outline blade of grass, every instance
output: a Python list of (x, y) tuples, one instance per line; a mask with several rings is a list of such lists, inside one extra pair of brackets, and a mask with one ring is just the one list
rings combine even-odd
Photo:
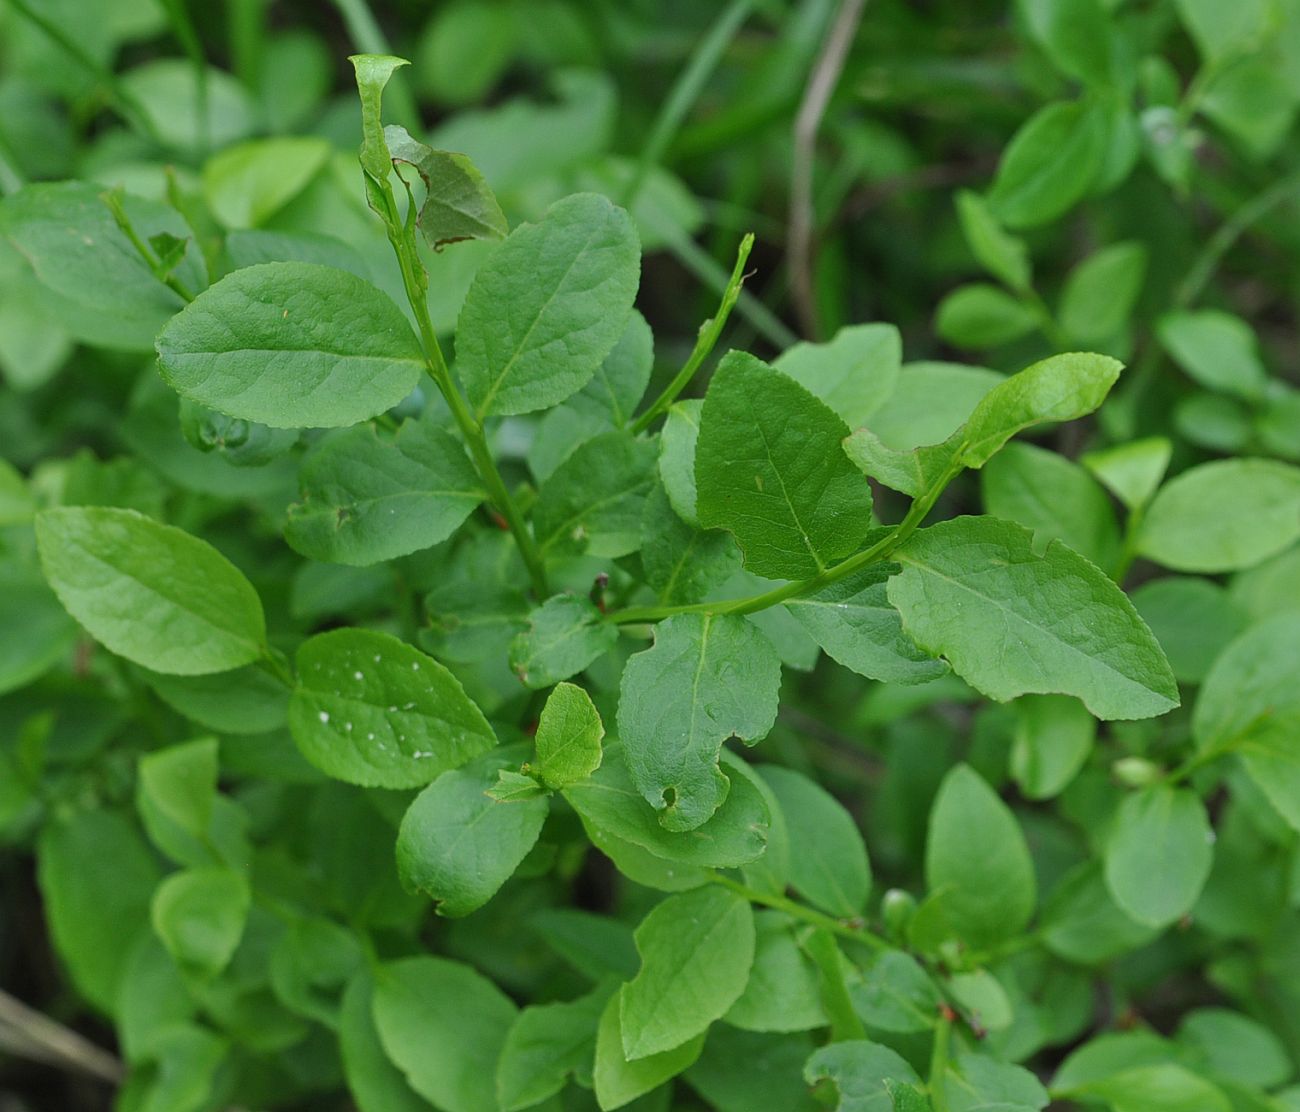
[(690, 109), (695, 103), (725, 50), (753, 7), (753, 0), (732, 0), (715, 22), (707, 35), (702, 39), (674, 84), (657, 117), (649, 138), (643, 147), (633, 175), (624, 190), (619, 202), (625, 208), (631, 208), (652, 168), (659, 163)]

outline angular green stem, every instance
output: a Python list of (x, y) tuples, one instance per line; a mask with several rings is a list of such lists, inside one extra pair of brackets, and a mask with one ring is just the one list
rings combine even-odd
[(944, 1083), (949, 1061), (951, 1021), (945, 1014), (940, 1020), (935, 1030), (928, 1079), (928, 1087), (931, 1104), (935, 1112), (948, 1112), (948, 1103)]
[(1300, 194), (1300, 170), (1278, 180), (1240, 206), (1212, 235), (1193, 262), (1177, 292), (1174, 303), (1176, 308), (1186, 308), (1195, 302), (1212, 276), (1222, 258), (1249, 228), (1276, 206), (1293, 195)]
[(655, 400), (632, 424), (631, 430), (635, 435), (644, 432), (654, 420), (668, 409), (682, 391), (691, 381), (715, 346), (741, 292), (745, 275), (744, 268), (754, 243), (754, 235), (750, 232), (742, 240), (732, 274), (721, 300), (717, 313), (702, 325), (690, 356), (679, 372)]
[(196, 299), (194, 293), (172, 274), (163, 272), (160, 262), (149, 246), (140, 238), (126, 212), (118, 193), (112, 191), (108, 191), (101, 195), (105, 203), (109, 208), (118, 226), (157, 279), (178, 295), (188, 304)]
[(416, 319), (425, 355), (426, 369), (446, 401), (465, 441), (490, 500), (501, 513), (515, 540), (528, 571), (535, 595), (541, 600), (550, 595), (543, 559), (531, 533), (503, 480), (492, 454), (482, 425), (472, 414), (450, 372), (428, 313), (422, 264), (418, 256), (413, 226), (403, 226), (390, 182), (378, 183), (388, 209), (383, 215), (388, 231), (388, 237), (398, 260), (407, 297)]
[(873, 949), (881, 951), (892, 948), (888, 941), (866, 929), (835, 918), (780, 895), (768, 894), (752, 888), (721, 873), (713, 873), (710, 878), (713, 882), (725, 887), (753, 903), (774, 909), (811, 924), (833, 935), (861, 943)]
[(792, 582), (765, 592), (739, 599), (706, 601), (700, 603), (669, 606), (643, 606), (626, 608), (609, 614), (607, 620), (617, 624), (654, 622), (676, 614), (697, 613), (746, 615), (769, 608), (790, 599), (813, 593), (870, 565), (884, 561), (913, 534), (927, 516), (945, 487), (961, 469), (955, 464), (930, 488), (915, 499), (903, 521), (877, 543), (808, 579)]

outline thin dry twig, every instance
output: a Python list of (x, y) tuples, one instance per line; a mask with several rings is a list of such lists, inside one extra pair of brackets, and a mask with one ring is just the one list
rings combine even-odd
[(76, 1071), (115, 1085), (121, 1084), (125, 1075), (123, 1064), (106, 1050), (0, 989), (0, 1048), (13, 1055)]
[(866, 0), (842, 0), (811, 70), (794, 126), (794, 146), (791, 173), (788, 261), (793, 301), (805, 335), (816, 340), (819, 331), (817, 317), (813, 276), (814, 262), (813, 237), (815, 218), (813, 187), (816, 140), (827, 105), (841, 74), (847, 54), (861, 19)]

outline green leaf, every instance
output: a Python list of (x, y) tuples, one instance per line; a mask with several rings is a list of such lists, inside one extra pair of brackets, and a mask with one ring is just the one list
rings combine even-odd
[(403, 400), (417, 384), (425, 364), (424, 352), (401, 311), (385, 293), (350, 272), (306, 262), (275, 262), (235, 270), (209, 288), (170, 320), (157, 339), (160, 374), (180, 395), (223, 413), (278, 428), (348, 426), (381, 413)]
[(233, 1049), (229, 1041), (219, 1037), (206, 1028), (187, 1022), (180, 1022), (169, 1026), (162, 1032), (152, 1048), (148, 1075), (153, 1078), (148, 1090), (147, 1112), (199, 1112), (212, 1104), (214, 1092), (218, 1091), (219, 1070), (229, 1061)]
[(0, 526), (29, 523), (35, 515), (35, 501), (22, 474), (11, 464), (4, 460), (0, 460)]
[(1010, 1112), (1037, 1112), (1049, 1104), (1051, 1098), (1034, 1074), (1022, 1067), (990, 1058), (980, 1054), (962, 1053), (944, 1075), (942, 1081), (946, 1103), (951, 1112), (985, 1112), (990, 1108)]
[(485, 794), (491, 799), (500, 802), (517, 802), (530, 800), (546, 795), (544, 787), (532, 776), (506, 769), (502, 769), (498, 772), (496, 781), (487, 790)]
[(385, 1052), (405, 1075), (410, 1086), (438, 1108), (453, 1112), (498, 1112), (495, 1087), (496, 1065), (509, 1031), (519, 1013), (514, 1003), (490, 981), (463, 963), (423, 955), (386, 963), (375, 971), (373, 1015)]
[(169, 674), (192, 675), (230, 670), (258, 659), (265, 653), (265, 625), (260, 599), (237, 567), (204, 541), (131, 510), (106, 507), (64, 507), (41, 512), (36, 519), (36, 534), (43, 572), (68, 612), (108, 649), (152, 670)]
[[(707, 868), (735, 868), (760, 858), (766, 847), (770, 818), (768, 806), (757, 786), (738, 770), (744, 763), (724, 750), (723, 761), (735, 773), (724, 802), (706, 823), (685, 832), (668, 831), (657, 820), (655, 810), (639, 795), (630, 778), (622, 744), (607, 745), (601, 766), (588, 779), (569, 785), (564, 791), (565, 799), (574, 807), (590, 831), (607, 834), (632, 845), (661, 860), (688, 866)], [(604, 849), (599, 838), (596, 847)]]
[(834, 1042), (820, 1048), (808, 1060), (803, 1074), (809, 1086), (825, 1080), (833, 1082), (839, 1096), (836, 1112), (892, 1112), (895, 1104), (887, 1083), (892, 1081), (918, 1085), (921, 1081), (913, 1068), (897, 1053), (885, 1046), (861, 1039)]
[(1015, 524), (966, 516), (919, 531), (894, 554), (905, 570), (888, 583), (888, 597), (902, 615), (904, 628), (922, 649), (947, 658), (960, 676), (989, 696), (1002, 702), (1026, 693), (1069, 694), (1079, 698), (1101, 719), (1153, 717), (1178, 706), (1177, 685), (1157, 642), (1120, 589), (1093, 565), (1056, 541), (1040, 556), (1033, 552), (1030, 534)]
[(1296, 115), (1296, 101), (1291, 89), (1286, 68), (1275, 53), (1237, 59), (1214, 76), (1200, 102), (1201, 111), (1233, 139), (1248, 159), (1259, 161), (1272, 156), (1284, 142)]
[(893, 1112), (932, 1112), (933, 1106), (927, 1097), (915, 1086), (892, 1080), (887, 1078), (885, 1085), (886, 1089), (893, 1101)]
[(948, 672), (946, 664), (923, 653), (903, 631), (899, 613), (888, 601), (885, 582), (900, 569), (896, 564), (880, 562), (825, 587), (786, 602), (785, 607), (832, 658), (858, 674), (886, 682), (908, 684), (925, 682)]
[(638, 975), (619, 990), (621, 1040), (626, 1058), (632, 1061), (673, 1049), (701, 1034), (742, 995), (754, 958), (755, 932), (752, 909), (745, 898), (716, 886), (707, 886), (664, 899), (645, 917), (634, 935), (642, 963)]
[(807, 901), (837, 918), (852, 918), (863, 913), (871, 884), (871, 871), (865, 844), (853, 818), (836, 799), (813, 781), (793, 770), (765, 764), (758, 771), (779, 802), (789, 837), (790, 863), (789, 885)]
[(703, 401), (699, 399), (687, 399), (673, 404), (668, 411), (660, 437), (659, 473), (673, 510), (688, 524), (698, 527), (697, 492), (695, 470), (695, 459)]
[(1270, 29), (1272, 22), (1272, 4), (1267, 0), (1244, 0), (1240, 3), (1226, 6), (1213, 0), (1174, 0), (1180, 18), (1204, 59), (1208, 61), (1223, 60), (1261, 45), (1263, 37)]
[(1035, 531), (1035, 545), (1040, 548), (1057, 538), (1102, 569), (1114, 568), (1120, 549), (1120, 535), (1112, 505), (1105, 491), (1086, 470), (1064, 457), (1028, 443), (1012, 442), (991, 459), (981, 472), (981, 491), (986, 511), (993, 516), (1019, 523)]
[(594, 437), (577, 448), (547, 480), (534, 511), (534, 525), (540, 549), (547, 555), (583, 553), (602, 558), (616, 558), (636, 551), (641, 541), (641, 520), (646, 498), (653, 484), (655, 449), (652, 441), (634, 438), (623, 430), (612, 430)]
[(402, 127), (391, 125), (384, 128), (384, 137), (391, 160), (411, 165), (424, 183), (427, 192), (417, 215), (417, 224), (429, 245), (437, 252), (446, 244), (470, 239), (499, 240), (507, 235), (509, 226), (497, 200), (480, 172), (466, 155), (433, 149), (414, 139)]
[(216, 154), (204, 165), (202, 179), (204, 199), (214, 215), (227, 229), (246, 229), (262, 225), (299, 195), (328, 162), (334, 148), (322, 138), (278, 136), (238, 144)]
[(399, 57), (377, 54), (359, 54), (348, 57), (354, 68), (361, 103), (363, 143), (360, 154), (361, 164), (368, 175), (379, 182), (386, 182), (391, 171), (390, 156), (386, 145), (381, 115), (382, 93), (396, 69), (411, 63)]
[(529, 628), (516, 636), (509, 649), (510, 666), (525, 686), (535, 690), (547, 688), (582, 671), (611, 648), (618, 640), (617, 627), (603, 620), (603, 616), (590, 600), (574, 595), (556, 595), (529, 614)]
[(1230, 645), (1214, 663), (1197, 698), (1192, 725), (1199, 753), (1239, 751), (1246, 771), (1277, 810), (1295, 830), (1300, 830), (1300, 689), (1295, 682), (1295, 661), (1300, 658), (1300, 632), (1293, 613), (1281, 613), (1248, 629)]
[(291, 918), (285, 931), (279, 934), (271, 954), (270, 977), (276, 999), (294, 1014), (336, 1030), (340, 1025), (341, 994), (365, 959), (356, 932), (329, 919), (312, 916)]
[(1149, 581), (1134, 591), (1131, 597), (1137, 610), (1161, 643), (1175, 675), (1182, 683), (1201, 683), (1224, 648), (1249, 625), (1249, 615), (1233, 601), (1225, 589), (1206, 579), (1174, 576)]
[(1214, 1074), (1264, 1089), (1272, 1089), (1293, 1077), (1294, 1068), (1284, 1047), (1273, 1033), (1260, 1022), (1226, 1008), (1206, 1007), (1197, 1009), (1184, 1016), (1175, 1039), (1199, 1058), (1198, 1066)]
[(1102, 165), (1106, 136), (1104, 117), (1086, 102), (1054, 102), (1043, 107), (1021, 126), (1005, 149), (988, 196), (989, 208), (1006, 226), (1016, 230), (1044, 225), (1065, 213), (1088, 192)]
[(619, 429), (628, 424), (649, 383), (654, 363), (654, 338), (649, 325), (639, 311), (633, 309), (629, 315), (623, 332), (616, 344), (604, 358), (590, 381), (576, 394), (570, 398), (568, 404), (583, 414), (599, 415)]
[(857, 429), (843, 441), (843, 448), (850, 461), (865, 475), (888, 487), (915, 498), (947, 483), (960, 467), (957, 461), (959, 446), (954, 437), (940, 444), (904, 449), (889, 447), (869, 428)]
[(222, 414), (187, 399), (181, 399), (179, 403), (180, 429), (186, 441), (201, 452), (214, 454), (235, 467), (260, 467), (286, 455), (299, 439), (300, 431), (296, 429), (272, 429), (267, 426)]
[(1090, 1100), (1104, 1101), (1113, 1112), (1229, 1112), (1233, 1107), (1219, 1088), (1179, 1064), (1166, 1062), (1127, 1069), (1068, 1089), (1067, 1094)]
[(545, 413), (537, 424), (536, 433), (528, 447), (526, 459), (530, 471), (537, 484), (544, 486), (559, 467), (584, 443), (609, 430), (609, 421), (602, 414), (577, 408), (570, 400)]
[(1209, 874), (1212, 861), (1212, 832), (1203, 803), (1192, 790), (1157, 784), (1125, 797), (1115, 817), (1105, 848), (1105, 876), (1108, 889), (1120, 907), (1139, 923), (1154, 927), (1164, 927), (1191, 911)]
[(478, 271), (464, 301), (457, 328), (457, 370), (479, 418), (531, 412), (554, 405), (584, 387), (623, 334), (639, 281), (639, 243), (628, 214), (596, 194), (575, 194), (554, 204), (539, 223), (519, 225)]
[[(46, 921), (57, 953), (78, 992), (101, 1011), (112, 1014), (135, 942), (149, 931), (149, 905), (160, 875), (157, 860), (136, 827), (116, 812), (91, 809), (46, 823), (37, 842), (37, 875)], [(111, 868), (87, 867), (90, 862), (110, 862)]]
[(232, 671), (200, 676), (172, 676), (154, 673), (145, 674), (144, 679), (158, 696), (173, 709), (206, 729), (231, 734), (245, 735), (266, 733), (286, 725), (289, 692), (283, 680), (258, 665), (249, 665)]
[(201, 868), (172, 873), (160, 884), (152, 899), (151, 916), (154, 930), (180, 967), (206, 979), (216, 977), (230, 961), (243, 933), (251, 899), (248, 883), (242, 876), (227, 868)]
[(1004, 345), (1030, 334), (1039, 324), (1039, 319), (1030, 307), (1004, 290), (987, 283), (971, 283), (958, 288), (946, 296), (936, 308), (935, 331), (943, 339), (956, 346), (974, 349), (986, 349)]
[(411, 1089), (402, 1073), (387, 1056), (380, 1040), (373, 1016), (374, 981), (368, 971), (360, 970), (353, 976), (343, 995), (339, 1018), (338, 1038), (344, 1074), (351, 1095), (361, 1112), (428, 1112), (428, 1104)]
[(749, 355), (733, 352), (726, 355), (713, 377), (703, 406), (695, 466), (700, 525), (727, 529), (735, 535), (751, 573), (774, 578), (802, 578), (814, 575), (858, 547), (870, 525), (871, 497), (869, 488), (839, 448), (849, 429), (833, 410), (785, 375)]
[[(0, 234), (23, 257), (41, 288), (41, 306), (54, 314), (60, 327), (86, 343), (136, 351), (148, 350), (160, 328), (184, 305), (183, 298), (159, 281), (111, 215), (98, 186), (81, 182), (30, 184), (0, 201)], [(124, 195), (122, 204), (136, 232), (144, 238), (163, 231), (184, 239), (194, 235), (177, 212), (159, 203)], [(192, 290), (206, 285), (206, 270), (196, 249), (177, 274)]]
[(991, 945), (1011, 937), (1024, 928), (1033, 914), (1036, 897), (1036, 884), (1033, 866), (1023, 835), (1012, 812), (978, 773), (961, 763), (945, 776), (931, 810), (925, 857), (926, 882), (932, 892), (940, 894), (950, 923), (966, 942), (975, 947)]
[(550, 694), (540, 716), (535, 738), (536, 752), (536, 772), (549, 787), (559, 790), (588, 779), (600, 766), (602, 758), (601, 742), (605, 732), (599, 713), (585, 690), (569, 683), (559, 683)]
[(1102, 0), (1021, 0), (1019, 6), (1024, 13), (1030, 28), (1056, 66), (1066, 75), (1096, 86), (1108, 86), (1120, 77), (1127, 62), (1121, 55), (1117, 38), (1113, 33), (1108, 10)]
[(902, 340), (897, 328), (887, 324), (864, 324), (843, 327), (826, 343), (798, 343), (786, 350), (773, 365), (828, 405), (851, 429), (864, 425), (895, 389), (901, 364)]
[[(1135, 240), (1107, 246), (1090, 255), (1071, 271), (1062, 290), (1058, 316), (1062, 328), (1070, 339), (1080, 343), (1103, 343), (1115, 337), (1127, 324), (1141, 290), (1146, 273), (1148, 254), (1145, 245)], [(1085, 0), (1094, 5), (1098, 0)]]
[(686, 1080), (717, 1112), (746, 1112), (758, 1108), (779, 1109), (783, 1112), (817, 1112), (821, 1106), (813, 1099), (802, 1077), (802, 1067), (813, 1049), (811, 1036), (792, 1037), (775, 1034), (744, 1031), (722, 1024), (711, 1028), (701, 1058), (686, 1071)]
[(1016, 725), (1010, 759), (1010, 773), (1026, 798), (1037, 800), (1052, 798), (1065, 789), (1084, 765), (1093, 749), (1097, 731), (1096, 722), (1083, 704), (1076, 699), (1058, 695), (1027, 695), (1015, 700)]
[(456, 768), (497, 745), (492, 728), (452, 674), (434, 659), (388, 634), (360, 629), (339, 629), (314, 636), (301, 645), (297, 654), (298, 683), (290, 700), (290, 727), (296, 742), (310, 762), (332, 777), (363, 786), (409, 788), (425, 786), (445, 771)]
[(682, 614), (668, 618), (656, 626), (654, 646), (630, 658), (622, 675), (617, 721), (631, 777), (644, 798), (660, 813), (660, 823), (670, 831), (694, 830), (710, 818), (727, 797), (729, 782), (716, 763), (722, 742), (734, 736), (751, 745), (766, 736), (775, 721), (780, 683), (780, 663), (769, 641), (752, 623), (732, 615)]
[(485, 496), (481, 483), (459, 440), (427, 420), (406, 420), (393, 438), (369, 424), (330, 434), (316, 443), (304, 458), (299, 473), (302, 501), (289, 507), (284, 537), (296, 551), (318, 560), (364, 567), (428, 548), (452, 535)]
[(975, 1031), (1004, 1031), (1010, 1027), (1015, 1017), (1010, 997), (997, 978), (986, 970), (980, 970), (953, 974), (945, 979), (945, 988), (960, 1014)]
[(1042, 423), (1074, 420), (1097, 410), (1118, 378), (1123, 365), (1110, 357), (1088, 353), (1069, 353), (1045, 359), (1006, 379), (982, 398), (966, 422), (962, 436), (961, 462), (965, 467), (978, 468), (988, 461), (1011, 437), (1026, 429)]
[(943, 442), (963, 424), (983, 397), (1006, 378), (1003, 374), (988, 369), (943, 362), (917, 362), (903, 365), (895, 393), (873, 416), (869, 429), (889, 448), (906, 449)]
[(509, 1031), (496, 1072), (497, 1095), (503, 1112), (516, 1112), (536, 1105), (559, 1092), (570, 1076), (578, 1075), (590, 1086), (598, 1024), (612, 993), (608, 988), (602, 987), (573, 1001), (543, 1004), (523, 1008)]
[(72, 652), (80, 631), (36, 567), (12, 562), (0, 562), (0, 629), (23, 630), (23, 637), (0, 637), (0, 694), (22, 688), (48, 671)]
[(981, 196), (969, 190), (960, 190), (956, 197), (956, 208), (965, 240), (976, 260), (992, 275), (1015, 291), (1024, 292), (1031, 288), (1031, 265), (1026, 244), (1021, 239), (1006, 232)]
[(498, 771), (518, 762), (522, 754), (516, 746), (487, 753), (464, 768), (443, 773), (412, 802), (401, 823), (396, 846), (397, 867), (405, 888), (422, 891), (434, 901), (439, 915), (461, 919), (486, 904), (515, 871), (536, 842), (550, 807), (543, 797), (502, 802), (486, 794), (497, 779)]
[(1253, 401), (1260, 400), (1268, 381), (1268, 374), (1260, 359), (1255, 332), (1241, 318), (1219, 310), (1206, 309), (1193, 311), (1182, 310), (1165, 314), (1157, 323), (1157, 334), (1162, 345), (1174, 361), (1192, 378), (1208, 389)]
[(902, 1034), (932, 1030), (937, 1022), (943, 999), (935, 982), (915, 958), (901, 950), (889, 950), (879, 956), (867, 970), (861, 983), (851, 986), (850, 994), (854, 1009), (864, 1022), (872, 1028)]
[(673, 508), (661, 482), (655, 486), (647, 498), (642, 520), (641, 561), (647, 583), (659, 593), (659, 602), (670, 605), (702, 601), (734, 576), (741, 568), (742, 555), (731, 534), (721, 530), (700, 530), (685, 522)]
[[(755, 1032), (787, 1032), (808, 1030), (825, 1026), (828, 1020), (821, 1000), (817, 968), (801, 947), (795, 936), (797, 921), (777, 911), (760, 911), (755, 914), (756, 944), (753, 964), (744, 990), (723, 1017), (727, 1025)], [(726, 1028), (714, 1028), (714, 1037)]]
[(598, 1028), (593, 1076), (596, 1098), (602, 1112), (610, 1112), (657, 1088), (686, 1069), (698, 1059), (705, 1043), (704, 1034), (664, 1052), (630, 1061), (624, 1056), (623, 1037), (620, 1022), (620, 998), (616, 995), (609, 1000), (602, 1012)]
[(1088, 860), (1066, 874), (1045, 900), (1041, 916), (1044, 944), (1050, 952), (1068, 961), (1086, 965), (1098, 965), (1140, 948), (1155, 938), (1158, 930), (1134, 921), (1114, 901), (1106, 885), (1101, 862)]
[(1146, 504), (1164, 477), (1172, 454), (1172, 444), (1167, 438), (1151, 437), (1084, 454), (1079, 461), (1090, 471), (1130, 510)]
[(1249, 567), (1285, 549), (1300, 538), (1300, 469), (1276, 461), (1257, 459), (1216, 460), (1187, 470), (1161, 488), (1150, 506), (1139, 535), (1138, 550), (1140, 554), (1174, 570), (1215, 573)]
[(218, 763), (218, 747), (215, 739), (206, 738), (165, 748), (142, 756), (139, 761), (137, 792), (158, 812), (197, 838), (207, 838), (217, 791)]

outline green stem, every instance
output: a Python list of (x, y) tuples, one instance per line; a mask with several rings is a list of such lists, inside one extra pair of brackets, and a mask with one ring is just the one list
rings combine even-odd
[(1137, 548), (1145, 512), (1145, 506), (1138, 506), (1131, 510), (1126, 521), (1121, 549), (1111, 576), (1116, 583), (1121, 585), (1137, 555)]
[(262, 46), (265, 36), (265, 0), (228, 0), (228, 32), (233, 68), (241, 83), (251, 90), (259, 90), (261, 83)]
[(74, 58), (104, 86), (114, 107), (157, 145), (166, 146), (143, 105), (118, 79), (112, 71), (100, 63), (55, 23), (33, 8), (27, 0), (6, 0), (11, 6)]
[(1189, 125), (1197, 113), (1204, 97), (1213, 83), (1228, 65), (1242, 56), (1242, 51), (1238, 49), (1226, 55), (1218, 57), (1201, 66), (1194, 75), (1176, 109), (1175, 118), (1177, 126), (1182, 130)]
[(0, 136), (0, 195), (7, 195), (17, 191), (25, 184), (25, 180), (20, 170), (13, 160), (12, 150), (8, 146), (2, 136)]
[(845, 979), (842, 953), (833, 936), (827, 930), (819, 929), (810, 933), (804, 942), (804, 949), (819, 969), (822, 1003), (830, 1023), (831, 1041), (859, 1040), (867, 1037), (865, 1028), (853, 1005)]
[(1249, 228), (1275, 207), (1293, 194), (1300, 193), (1300, 170), (1275, 182), (1239, 207), (1211, 236), (1193, 262), (1177, 292), (1174, 302), (1176, 308), (1185, 309), (1195, 302), (1213, 275), (1223, 257)]
[[(666, 238), (667, 247), (677, 260), (700, 281), (721, 296), (727, 288), (730, 276), (713, 257), (688, 236), (671, 231)], [(784, 350), (798, 341), (798, 336), (753, 295), (742, 289), (737, 298), (736, 311), (761, 335), (778, 350)]]
[(697, 100), (726, 48), (753, 7), (753, 0), (732, 0), (718, 18), (706, 36), (700, 41), (686, 67), (679, 76), (662, 107), (638, 160), (635, 170), (620, 199), (622, 207), (631, 209), (652, 167), (659, 164), (690, 109)]
[(754, 243), (754, 236), (751, 232), (742, 239), (733, 271), (716, 314), (707, 320), (701, 328), (690, 356), (679, 372), (649, 407), (633, 423), (631, 430), (635, 435), (644, 432), (655, 419), (667, 410), (682, 391), (691, 381), (715, 346), (741, 292), (745, 275), (744, 268)]
[(606, 619), (617, 624), (654, 622), (677, 614), (696, 613), (745, 615), (769, 608), (790, 599), (813, 593), (866, 567), (885, 560), (913, 534), (927, 516), (945, 487), (961, 469), (954, 464), (926, 491), (915, 499), (903, 521), (877, 543), (817, 575), (804, 580), (791, 582), (763, 593), (738, 599), (705, 601), (700, 603), (669, 606), (650, 606), (630, 607), (611, 613)]
[(722, 873), (713, 873), (710, 878), (713, 882), (725, 887), (753, 903), (780, 911), (809, 923), (833, 935), (860, 943), (874, 949), (883, 951), (892, 948), (886, 940), (866, 929), (835, 918), (780, 895), (765, 893), (750, 887)]
[(208, 121), (209, 115), (208, 68), (199, 36), (191, 19), (184, 0), (161, 0), (177, 39), (189, 58), (194, 72), (196, 96), (196, 137), (200, 155), (206, 154), (209, 147)]
[(951, 1019), (943, 1013), (935, 1029), (928, 1079), (928, 1089), (933, 1112), (948, 1112), (948, 1104), (944, 1081), (948, 1068), (950, 1045)]
[(128, 216), (117, 192), (108, 191), (101, 195), (104, 201), (109, 208), (119, 228), (149, 267), (155, 277), (179, 296), (187, 303), (193, 302), (195, 296), (188, 287), (172, 274), (163, 272), (160, 261), (148, 245), (140, 238)]
[(1039, 330), (1052, 346), (1059, 351), (1069, 350), (1072, 346), (1070, 339), (1058, 324), (1040, 294), (1033, 287), (1021, 292), (1021, 300), (1036, 318)]
[(466, 443), (490, 499), (504, 518), (515, 540), (528, 571), (535, 595), (541, 600), (550, 594), (543, 561), (535, 540), (507, 488), (493, 458), (483, 427), (472, 413), (454, 381), (440, 346), (428, 312), (424, 275), (415, 240), (413, 224), (404, 226), (399, 216), (391, 183), (377, 182), (387, 210), (382, 215), (388, 230), (388, 237), (398, 261), (407, 298), (416, 319), (424, 351), (427, 371), (446, 401)]
[(1267, 710), (1262, 712), (1250, 721), (1237, 735), (1208, 748), (1195, 753), (1166, 775), (1164, 779), (1167, 784), (1174, 785), (1186, 780), (1201, 768), (1249, 744), (1257, 731), (1268, 722), (1272, 715), (1271, 711)]
[(257, 665), (283, 683), (286, 687), (293, 689), (296, 685), (295, 678), (284, 654), (268, 645), (264, 650), (264, 655), (257, 661)]

